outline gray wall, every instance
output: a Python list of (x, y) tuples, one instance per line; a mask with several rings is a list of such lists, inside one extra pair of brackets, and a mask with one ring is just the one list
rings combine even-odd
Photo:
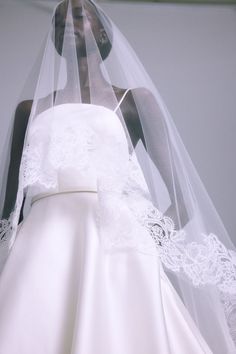
[[(140, 57), (157, 86), (171, 113), (195, 165), (228, 231), (236, 243), (236, 219), (235, 212), (236, 190), (235, 186), (236, 174), (236, 164), (234, 155), (236, 148), (236, 39), (236, 6), (203, 6), (151, 4), (105, 3), (103, 7), (128, 38)], [(23, 0), (19, 1), (13, 7), (8, 0), (0, 3), (0, 29), (1, 59), (0, 74), (1, 104), (3, 112), (12, 109), (11, 102), (21, 89), (22, 81), (29, 69), (43, 35), (47, 30), (50, 13), (49, 9), (56, 3), (52, 1), (25, 1), (26, 7), (18, 6)], [(37, 17), (30, 18), (31, 12), (37, 8)]]

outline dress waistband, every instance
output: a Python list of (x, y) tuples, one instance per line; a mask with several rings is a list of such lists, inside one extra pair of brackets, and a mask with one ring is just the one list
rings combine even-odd
[(31, 201), (31, 206), (37, 201), (41, 199), (56, 195), (62, 194), (79, 193), (98, 193), (98, 191), (96, 189), (89, 187), (88, 188), (84, 187), (82, 188), (81, 188), (70, 190), (65, 190), (56, 192), (52, 192), (48, 193), (38, 194), (33, 197)]

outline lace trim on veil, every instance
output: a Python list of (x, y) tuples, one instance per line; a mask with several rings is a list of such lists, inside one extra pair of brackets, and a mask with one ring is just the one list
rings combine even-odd
[(139, 220), (148, 231), (158, 249), (160, 258), (165, 267), (174, 272), (181, 272), (186, 275), (195, 287), (203, 286), (209, 284), (218, 287), (220, 300), (223, 306), (230, 333), (233, 340), (236, 346), (236, 253), (228, 249), (223, 245), (215, 234), (211, 233), (208, 235), (202, 235), (203, 239), (202, 243), (192, 242), (186, 243), (186, 233), (182, 231), (175, 231), (173, 221), (166, 217), (158, 210), (150, 206), (143, 213), (138, 215)]

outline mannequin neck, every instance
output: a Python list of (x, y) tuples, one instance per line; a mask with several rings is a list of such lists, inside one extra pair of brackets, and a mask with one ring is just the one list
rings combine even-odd
[(67, 84), (65, 90), (69, 89), (71, 87), (71, 83), (77, 86), (75, 80), (79, 80), (81, 93), (81, 96), (83, 96), (83, 92), (88, 92), (88, 90), (92, 88), (101, 90), (101, 87), (106, 87), (107, 83), (102, 73), (100, 65), (101, 61), (96, 55), (90, 55), (89, 58), (85, 57), (79, 58), (77, 64), (77, 68), (67, 61), (67, 65), (72, 69), (67, 71)]

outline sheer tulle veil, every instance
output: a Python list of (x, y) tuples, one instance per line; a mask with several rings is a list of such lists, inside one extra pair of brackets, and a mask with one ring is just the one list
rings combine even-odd
[[(123, 127), (127, 140), (127, 152), (129, 157), (125, 164), (121, 153), (115, 160), (113, 156), (110, 163), (113, 172), (108, 175), (104, 169), (97, 181), (99, 200), (98, 221), (101, 226), (100, 242), (105, 252), (114, 253), (129, 250), (145, 253), (151, 257), (159, 257), (167, 274), (208, 344), (214, 353), (234, 353), (236, 341), (236, 257), (235, 248), (202, 183), (177, 131), (172, 119), (157, 89), (125, 37), (97, 3), (91, 0), (64, 0), (55, 6), (47, 36), (20, 98), (13, 118), (2, 115), (6, 129), (1, 132), (0, 155), (1, 160), (0, 181), (0, 205), (1, 209), (0, 224), (0, 263), (2, 269), (17, 237), (17, 230), (28, 214), (35, 184), (56, 189), (58, 181), (54, 175), (52, 166), (44, 166), (44, 158), (52, 141), (48, 141), (48, 146), (42, 145), (39, 151), (34, 151), (34, 145), (27, 138), (35, 119), (43, 118), (43, 113), (50, 110), (52, 116), (59, 105), (74, 104), (74, 105), (89, 104), (99, 106), (112, 111), (116, 110), (116, 115)], [(122, 206), (124, 201), (132, 216), (129, 221), (129, 229), (124, 229), (119, 221), (126, 212)], [(68, 161), (65, 154), (61, 154), (55, 163), (62, 169)], [(81, 151), (74, 163), (81, 167), (84, 157)], [(49, 129), (53, 129), (53, 124), (45, 121)]]

